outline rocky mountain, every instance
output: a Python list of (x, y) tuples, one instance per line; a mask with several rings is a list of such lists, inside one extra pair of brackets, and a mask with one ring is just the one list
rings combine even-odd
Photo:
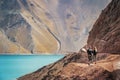
[(100, 53), (101, 52), (115, 53), (119, 53), (120, 51), (120, 44), (119, 46), (120, 42), (120, 1), (118, 0), (112, 0), (112, 2), (107, 6), (108, 7), (104, 9), (98, 19), (95, 23), (91, 31), (90, 30), (90, 34), (88, 40), (88, 45), (93, 45), (97, 47)]
[[(102, 12), (100, 16), (94, 25), (90, 33), (88, 41), (88, 45), (93, 44), (96, 46), (97, 46), (99, 51), (103, 51), (104, 46), (103, 46), (104, 44), (108, 46), (108, 44), (109, 42), (109, 48), (106, 48), (105, 52), (111, 52), (111, 50), (119, 54), (106, 53), (98, 53), (97, 57), (97, 61), (95, 65), (94, 63), (89, 66), (87, 63), (88, 63), (87, 54), (85, 53), (77, 53), (69, 54), (63, 58), (56, 62), (52, 64), (45, 66), (38, 70), (32, 73), (26, 75), (19, 78), (17, 79), (20, 80), (120, 80), (120, 56), (119, 47), (117, 45), (111, 44), (110, 45), (109, 40), (111, 40), (111, 42), (116, 41), (118, 44), (119, 36), (119, 31), (120, 25), (119, 27), (120, 22), (119, 21), (120, 15), (119, 17), (120, 0), (112, 0), (112, 1)], [(108, 41), (107, 43), (99, 43), (103, 38), (106, 39), (108, 39)], [(118, 47), (116, 49), (115, 51), (115, 47)], [(105, 26), (105, 25), (109, 25), (109, 26)], [(101, 32), (103, 33), (99, 33), (99, 31)], [(98, 43), (96, 42), (97, 40), (98, 42)], [(109, 29), (107, 28), (109, 27)], [(103, 34), (104, 32), (104, 36)], [(112, 37), (109, 37), (110, 36)], [(97, 39), (98, 38), (100, 39)]]
[(9, 3), (9, 0), (0, 0), (0, 53), (55, 53), (60, 52), (60, 53), (68, 51), (77, 51), (86, 44), (88, 33), (101, 11), (110, 1), (111, 0), (106, 0), (102, 1), (98, 0), (90, 0), (92, 1), (86, 0), (11, 0)]

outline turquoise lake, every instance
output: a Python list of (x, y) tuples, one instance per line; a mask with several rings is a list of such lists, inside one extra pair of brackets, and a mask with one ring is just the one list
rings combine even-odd
[(0, 80), (15, 80), (19, 77), (24, 75), (35, 71), (44, 66), (54, 62), (64, 57), (64, 55), (0, 55)]

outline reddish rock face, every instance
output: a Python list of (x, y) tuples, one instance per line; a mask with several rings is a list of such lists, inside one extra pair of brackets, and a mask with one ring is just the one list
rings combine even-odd
[(93, 27), (89, 34), (88, 41), (87, 40), (88, 45), (93, 45), (97, 47), (99, 52), (103, 52), (116, 53), (120, 52), (120, 0), (112, 0), (112, 2), (104, 9), (96, 22)]

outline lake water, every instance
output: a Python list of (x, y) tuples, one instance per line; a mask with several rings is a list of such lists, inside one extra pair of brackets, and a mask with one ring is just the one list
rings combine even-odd
[(0, 55), (0, 80), (17, 80), (15, 79), (21, 76), (35, 71), (44, 66), (54, 62), (58, 60), (59, 60), (59, 59), (64, 57), (64, 55)]

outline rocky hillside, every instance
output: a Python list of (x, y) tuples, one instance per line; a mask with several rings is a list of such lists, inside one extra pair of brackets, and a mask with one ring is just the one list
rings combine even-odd
[[(106, 0), (102, 1), (98, 0), (90, 0), (92, 1), (86, 0), (11, 0), (11, 2), (8, 1), (10, 0), (0, 0), (0, 53), (52, 53), (59, 52), (74, 51), (78, 51), (80, 47), (81, 47), (86, 44), (88, 33), (101, 11), (110, 1), (111, 0)], [(80, 44), (82, 45), (77, 45)]]
[(120, 78), (120, 56), (118, 55), (109, 55), (102, 53), (104, 54), (99, 54), (99, 58), (98, 56), (99, 62), (98, 60), (96, 64), (93, 64), (89, 66), (87, 63), (87, 56), (86, 54), (74, 53), (75, 54), (70, 54), (62, 59), (58, 61), (57, 62), (44, 67), (32, 73), (26, 75), (19, 78), (17, 79), (20, 80), (97, 80), (95, 79), (100, 80), (119, 80)]
[(90, 32), (89, 38), (88, 39), (88, 43), (89, 45), (93, 45), (97, 47), (100, 53), (101, 52), (116, 53), (120, 52), (120, 44), (119, 46), (120, 42), (120, 0), (112, 0), (112, 2), (107, 6), (108, 7), (104, 9), (98, 19), (95, 23), (91, 31)]

